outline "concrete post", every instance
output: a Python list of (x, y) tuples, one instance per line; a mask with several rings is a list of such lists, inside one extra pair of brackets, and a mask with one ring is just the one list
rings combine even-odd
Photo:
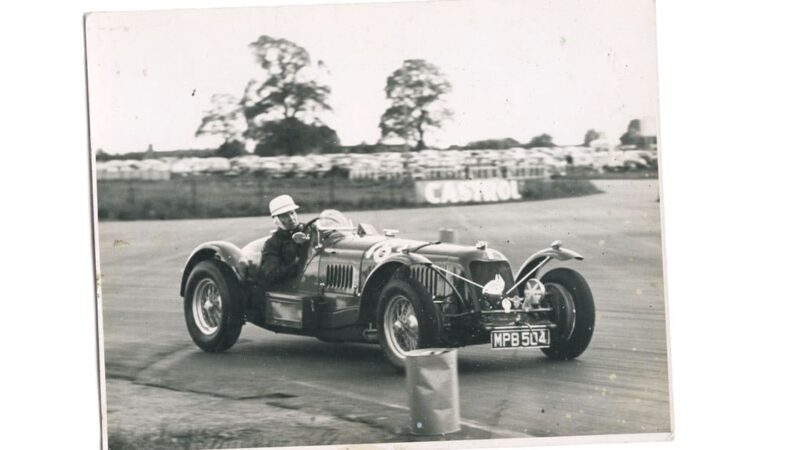
[(428, 349), (414, 350), (407, 353), (405, 362), (406, 370), (406, 384), (409, 401), (410, 415), (410, 430), (412, 434), (421, 435), (438, 435), (460, 431), (460, 412), (459, 391), (457, 371), (457, 349), (439, 349)]

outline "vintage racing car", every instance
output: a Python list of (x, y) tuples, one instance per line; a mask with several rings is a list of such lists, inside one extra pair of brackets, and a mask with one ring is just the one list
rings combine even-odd
[(490, 343), (493, 349), (539, 348), (551, 359), (571, 359), (577, 357), (587, 348), (593, 334), (595, 315), (593, 296), (587, 282), (578, 272), (563, 266), (543, 273), (543, 267), (550, 261), (583, 260), (582, 256), (554, 242), (550, 247), (532, 254), (514, 275), (506, 257), (482, 241), (469, 246), (397, 238), (393, 229), (378, 233), (372, 225), (364, 224), (355, 225), (338, 210), (326, 210), (306, 226), (311, 241), (307, 263), (289, 291), (270, 291), (258, 283), (261, 250), (267, 237), (256, 240), (240, 248), (223, 240), (203, 243), (193, 251), (184, 268), (180, 288), (188, 330), (193, 340), (201, 349), (211, 352), (225, 351), (237, 341), (243, 325), (248, 322), (271, 331), (316, 337), (323, 341), (379, 343), (389, 361), (398, 368), (403, 368), (406, 352), (421, 348), (446, 346), (451, 347)]

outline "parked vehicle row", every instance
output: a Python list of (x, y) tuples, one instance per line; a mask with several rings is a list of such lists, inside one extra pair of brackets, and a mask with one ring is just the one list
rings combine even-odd
[(462, 150), (425, 150), (405, 153), (387, 152), (368, 154), (345, 153), (337, 154), (315, 154), (299, 156), (277, 156), (267, 157), (248, 155), (228, 159), (219, 157), (162, 158), (139, 160), (112, 160), (97, 163), (98, 179), (161, 179), (192, 174), (217, 173), (232, 176), (248, 174), (260, 174), (275, 178), (288, 177), (323, 177), (335, 169), (351, 178), (389, 179), (409, 176), (415, 179), (475, 178), (479, 168), (493, 168), (487, 172), (497, 172), (497, 176), (513, 177), (512, 172), (543, 174), (547, 176), (563, 175), (568, 167), (580, 167), (598, 171), (608, 171), (651, 168), (657, 167), (656, 150), (614, 149), (583, 147), (553, 147), (553, 148)]

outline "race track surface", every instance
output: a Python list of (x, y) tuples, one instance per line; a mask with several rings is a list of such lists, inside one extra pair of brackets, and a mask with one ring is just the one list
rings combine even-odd
[[(579, 359), (567, 362), (552, 362), (537, 350), (492, 351), (487, 345), (459, 349), (460, 402), (464, 431), (455, 438), (471, 439), (671, 432), (661, 235), (657, 180), (594, 182), (604, 193), (580, 198), (501, 204), (347, 213), (355, 221), (401, 230), (400, 236), (436, 240), (439, 228), (455, 228), (460, 244), (484, 240), (507, 256), (515, 269), (531, 254), (557, 239), (586, 258), (566, 264), (582, 273), (593, 289), (597, 311), (596, 330), (590, 347)], [(329, 344), (310, 338), (280, 335), (247, 324), (238, 343), (225, 354), (206, 354), (195, 347), (185, 329), (179, 285), (184, 262), (195, 246), (207, 240), (228, 240), (240, 246), (267, 233), (273, 225), (268, 217), (226, 219), (100, 223), (99, 231), (104, 367), (107, 380), (108, 435), (130, 431), (145, 422), (166, 428), (181, 408), (178, 393), (208, 396), (208, 410), (193, 404), (194, 430), (212, 426), (232, 430), (246, 418), (252, 423), (269, 423), (288, 411), (308, 417), (327, 417), (375, 430), (375, 434), (317, 433), (311, 424), (280, 440), (254, 440), (254, 444), (301, 445), (412, 441), (406, 432), (407, 408), (405, 380), (385, 362), (379, 347), (362, 344)], [(196, 446), (229, 446), (225, 440), (198, 440)], [(225, 415), (212, 405), (225, 399)], [(134, 387), (118, 388), (120, 380)], [(332, 422), (330, 430), (344, 429)]]

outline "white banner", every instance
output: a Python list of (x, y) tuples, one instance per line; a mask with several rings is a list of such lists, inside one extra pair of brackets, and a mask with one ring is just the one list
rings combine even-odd
[(453, 180), (419, 181), (415, 183), (418, 202), (432, 204), (469, 203), (499, 202), (522, 199), (519, 188), (519, 180), (512, 179), (491, 178), (487, 179), (467, 180)]

